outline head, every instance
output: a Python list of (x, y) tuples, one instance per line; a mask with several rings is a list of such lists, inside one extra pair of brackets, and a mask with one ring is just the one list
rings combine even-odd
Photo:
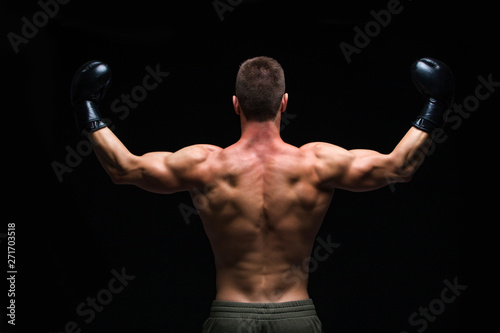
[(236, 80), (235, 95), (232, 99), (237, 113), (242, 112), (247, 120), (261, 122), (274, 120), (279, 112), (283, 112), (286, 107), (285, 84), (284, 72), (280, 64), (275, 60), (271, 58), (262, 56), (246, 60), (240, 65)]

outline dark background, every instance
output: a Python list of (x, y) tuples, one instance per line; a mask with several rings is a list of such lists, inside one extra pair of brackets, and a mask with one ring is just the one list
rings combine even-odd
[[(215, 274), (210, 245), (197, 215), (183, 216), (181, 210), (193, 205), (187, 192), (164, 196), (112, 184), (93, 154), (84, 157), (59, 181), (53, 169), (54, 161), (64, 164), (69, 150), (81, 145), (68, 98), (74, 70), (91, 59), (107, 62), (113, 71), (113, 81), (101, 106), (102, 113), (113, 122), (117, 135), (135, 155), (158, 150), (174, 151), (191, 144), (207, 143), (225, 147), (239, 139), (239, 120), (232, 110), (231, 98), (239, 63), (258, 54), (276, 58), (284, 67), (289, 95), (288, 120), (281, 133), (285, 141), (298, 146), (313, 141), (327, 141), (349, 149), (366, 147), (388, 154), (406, 132), (423, 103), (408, 77), (411, 63), (422, 57), (434, 57), (447, 63), (456, 74), (456, 103), (475, 93), (479, 75), (500, 81), (498, 66), (498, 25), (495, 10), (480, 2), (401, 1), (402, 13), (392, 16), (391, 22), (348, 64), (338, 45), (342, 42), (353, 44), (355, 25), (363, 29), (373, 18), (369, 11), (386, 9), (388, 1), (355, 2), (340, 5), (329, 1), (243, 1), (220, 19), (211, 1), (137, 2), (106, 5), (101, 2), (71, 0), (15, 53), (6, 35), (11, 32), (21, 35), (22, 17), (32, 18), (42, 8), (36, 3), (9, 2), (1, 5), (4, 112), (4, 175), (8, 200), (3, 209), (5, 218), (1, 231), (5, 234), (8, 222), (16, 222), (16, 260), (18, 271), (16, 286), (17, 331), (62, 332), (71, 320), (84, 332), (200, 332), (215, 294)], [(495, 322), (496, 286), (495, 227), (498, 215), (489, 215), (488, 207), (495, 209), (497, 196), (487, 192), (495, 189), (496, 171), (493, 118), (498, 109), (498, 90), (482, 103), (457, 129), (446, 128), (447, 140), (437, 146), (411, 182), (366, 193), (337, 192), (318, 236), (342, 245), (310, 274), (309, 289), (326, 332), (415, 332), (423, 326), (411, 326), (408, 320), (412, 313), (440, 297), (446, 279), (469, 287), (425, 328), (425, 332), (478, 332)], [(107, 287), (114, 271), (123, 270), (136, 277), (88, 324), (76, 311), (77, 306)], [(148, 65), (171, 74), (124, 118), (110, 111), (111, 103), (142, 83)]]

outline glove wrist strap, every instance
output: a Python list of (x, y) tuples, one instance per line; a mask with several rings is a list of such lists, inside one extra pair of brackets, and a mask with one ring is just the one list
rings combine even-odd
[(83, 136), (86, 132), (91, 133), (108, 125), (103, 121), (99, 111), (98, 105), (92, 101), (86, 100), (75, 105), (75, 113), (78, 130)]

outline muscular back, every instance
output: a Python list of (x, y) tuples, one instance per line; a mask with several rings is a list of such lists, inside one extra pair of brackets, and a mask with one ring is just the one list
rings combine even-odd
[(203, 165), (201, 174), (205, 175), (202, 184), (191, 192), (213, 249), (217, 271), (217, 299), (245, 302), (276, 302), (308, 298), (306, 273), (293, 268), (299, 267), (310, 254), (315, 237), (333, 195), (333, 189), (320, 187), (315, 158), (312, 152), (289, 145), (282, 142), (278, 144), (260, 144), (237, 143), (223, 150), (218, 150), (210, 155)]

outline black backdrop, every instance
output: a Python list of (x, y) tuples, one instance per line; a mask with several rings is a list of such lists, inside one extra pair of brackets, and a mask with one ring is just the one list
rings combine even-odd
[[(446, 133), (411, 182), (364, 193), (338, 191), (317, 237), (339, 245), (325, 260), (315, 260), (308, 287), (326, 332), (453, 332), (478, 331), (494, 318), (495, 300), (493, 235), (496, 216), (487, 216), (487, 207), (496, 205), (495, 195), (485, 195), (496, 180), (493, 117), (498, 108), (498, 87), (479, 88), (483, 101), (476, 97), (478, 85), (485, 80), (500, 82), (500, 72), (494, 63), (499, 31), (493, 10), (478, 2), (440, 4), (422, 0), (355, 2), (341, 5), (324, 1), (300, 2), (243, 0), (153, 2), (145, 1), (104, 6), (102, 2), (73, 0), (67, 3), (42, 2), (27, 4), (11, 2), (2, 6), (4, 85), (4, 176), (8, 185), (1, 233), (7, 233), (7, 223), (16, 222), (16, 327), (6, 324), (5, 305), (1, 305), (3, 330), (25, 331), (23, 325), (37, 332), (199, 332), (215, 295), (213, 259), (208, 241), (188, 193), (163, 196), (112, 183), (77, 132), (69, 99), (70, 82), (77, 67), (94, 58), (110, 64), (114, 77), (101, 108), (121, 140), (135, 154), (161, 150), (174, 151), (190, 144), (208, 143), (226, 147), (239, 138), (239, 120), (232, 110), (231, 98), (238, 66), (245, 59), (262, 54), (276, 58), (284, 67), (290, 101), (282, 127), (283, 140), (298, 146), (313, 141), (328, 141), (349, 149), (366, 148), (388, 153), (408, 129), (423, 103), (409, 80), (410, 63), (424, 56), (439, 58), (451, 67), (457, 80), (456, 102), (474, 110), (446, 127)], [(143, 80), (152, 71), (163, 72), (154, 88), (146, 91)], [(359, 48), (348, 61), (339, 44), (344, 42)], [(450, 303), (444, 303), (442, 293), (449, 283), (468, 287), (443, 293)], [(357, 37), (355, 27), (371, 29), (368, 37)], [(379, 13), (390, 5), (396, 12), (389, 18)], [(384, 21), (385, 28), (376, 23), (372, 10)], [(37, 23), (36, 32), (25, 21)], [(51, 17), (39, 13), (45, 6)], [(6, 251), (6, 239), (2, 239), (2, 251)], [(98, 300), (93, 311), (92, 298)]]

